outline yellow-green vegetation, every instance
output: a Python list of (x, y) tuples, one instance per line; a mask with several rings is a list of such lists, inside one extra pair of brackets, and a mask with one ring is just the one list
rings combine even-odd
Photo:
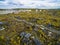
[[(40, 10), (39, 8), (37, 12), (35, 9), (33, 9), (29, 12), (30, 11), (26, 12), (28, 11), (24, 12), (23, 11), (18, 13), (19, 14), (14, 13), (8, 14), (0, 14), (0, 22), (7, 22), (7, 25), (2, 25), (6, 28), (5, 29), (0, 31), (0, 44), (3, 45), (20, 45), (20, 40), (21, 40), (20, 36), (19, 36), (22, 31), (28, 32), (33, 34), (35, 33), (32, 33), (33, 29), (31, 25), (26, 24), (23, 22), (18, 21), (14, 18), (25, 20), (28, 22), (30, 22), (34, 24), (43, 25), (45, 25), (47, 28), (49, 24), (53, 29), (54, 29), (58, 31), (60, 31), (60, 10)], [(42, 43), (44, 44), (42, 45), (59, 45), (56, 43), (60, 43), (60, 35), (56, 38), (57, 37), (53, 38), (55, 37), (50, 37), (47, 35), (45, 35), (47, 34), (43, 32), (42, 29), (38, 29), (38, 31), (36, 33), (37, 36), (41, 42)], [(33, 21), (34, 20), (36, 21)], [(54, 35), (55, 35), (55, 34), (54, 33)], [(57, 35), (57, 34), (56, 33), (56, 35)], [(35, 36), (36, 35), (34, 35), (34, 36)]]

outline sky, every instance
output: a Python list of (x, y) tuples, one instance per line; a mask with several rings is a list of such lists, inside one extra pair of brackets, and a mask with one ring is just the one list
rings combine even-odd
[(32, 8), (45, 9), (60, 9), (60, 0), (0, 0), (0, 10), (1, 8), (6, 9), (19, 8)]

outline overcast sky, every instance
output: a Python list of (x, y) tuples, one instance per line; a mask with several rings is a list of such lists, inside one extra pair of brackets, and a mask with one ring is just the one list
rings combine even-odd
[(60, 0), (0, 0), (0, 8), (7, 8), (5, 9), (10, 8), (8, 9), (15, 8), (34, 8), (47, 9), (56, 9), (60, 8)]

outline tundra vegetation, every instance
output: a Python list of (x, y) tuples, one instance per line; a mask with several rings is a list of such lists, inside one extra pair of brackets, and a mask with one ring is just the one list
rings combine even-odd
[[(31, 37), (33, 36), (39, 39), (42, 44), (44, 45), (60, 45), (60, 33), (57, 34), (56, 32), (51, 32), (46, 30), (46, 29), (43, 28), (41, 29), (39, 27), (35, 27), (36, 24), (38, 24), (38, 25), (43, 25), (49, 29), (51, 28), (51, 30), (53, 31), (53, 29), (55, 29), (55, 31), (60, 31), (60, 10), (57, 9), (55, 11), (54, 9), (49, 10), (47, 9), (45, 10), (45, 9), (37, 9), (37, 12), (36, 9), (27, 9), (32, 11), (21, 11), (18, 13), (15, 12), (15, 13), (13, 12), (13, 13), (8, 13), (8, 14), (0, 14), (0, 22), (5, 22), (6, 24), (2, 25), (2, 27), (4, 27), (5, 29), (0, 31), (0, 45), (21, 45), (21, 40), (23, 39), (20, 37), (20, 33), (23, 32), (23, 31), (27, 33), (31, 33), (32, 35)], [(22, 21), (19, 21), (19, 20), (24, 20), (33, 24), (32, 25), (28, 24)], [(33, 41), (30, 45), (35, 45)], [(16, 9), (16, 10), (20, 10), (20, 9)], [(24, 45), (27, 45), (24, 43)], [(32, 40), (30, 39), (30, 40)], [(2, 10), (2, 9), (1, 9)], [(15, 10), (15, 9), (14, 10)], [(23, 10), (23, 9), (22, 10)], [(25, 9), (26, 10), (26, 9)], [(1, 27), (1, 26), (0, 26)]]

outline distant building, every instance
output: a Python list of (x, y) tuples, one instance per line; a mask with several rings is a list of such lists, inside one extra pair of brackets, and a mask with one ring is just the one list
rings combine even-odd
[(38, 12), (38, 9), (36, 9), (36, 12)]
[(12, 13), (17, 14), (19, 13), (19, 11), (15, 11)]

